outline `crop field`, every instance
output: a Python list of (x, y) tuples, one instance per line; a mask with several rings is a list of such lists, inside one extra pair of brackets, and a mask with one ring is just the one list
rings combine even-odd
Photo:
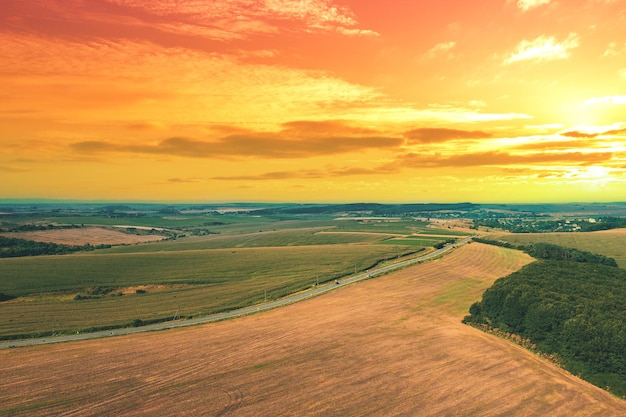
[[(138, 320), (146, 321), (170, 318), (176, 315), (198, 316), (236, 308), (277, 298), (342, 276), (369, 268), (381, 260), (397, 257), (416, 250), (410, 247), (379, 245), (334, 244), (293, 247), (241, 248), (110, 254), (99, 253), (0, 259), (1, 280), (0, 292), (19, 297), (1, 304), (0, 336), (44, 334), (48, 332), (74, 332), (96, 327), (119, 326)], [(139, 294), (127, 290), (136, 287), (142, 290)]]
[(321, 296), (268, 312), (190, 328), (71, 343), (0, 350), (0, 415), (25, 416), (63, 415), (70, 416), (123, 415), (130, 416), (215, 415), (251, 416), (255, 415), (472, 416), (613, 416), (626, 415), (626, 402), (563, 371), (538, 356), (503, 339), (482, 332), (459, 322), (469, 307), (494, 280), (522, 267), (533, 259), (518, 251), (473, 243), (460, 248), (438, 260), (407, 268), (389, 275), (351, 285)]
[[(159, 227), (163, 228), (174, 227), (178, 227), (201, 226), (207, 223), (220, 222), (227, 222), (235, 216), (155, 216), (116, 218), (100, 216), (64, 216), (62, 217), (46, 217), (40, 220), (43, 222), (55, 224), (84, 225), (104, 225), (109, 226), (122, 225), (146, 227)], [(246, 223), (251, 222), (257, 223), (260, 219), (249, 216), (236, 216), (236, 222), (240, 224), (245, 221)]]
[[(211, 216), (114, 218), (91, 216), (25, 218), (36, 225), (59, 224), (108, 224), (108, 226), (89, 226), (64, 229), (54, 228), (16, 233), (22, 235), (51, 233), (52, 237), (78, 240), (82, 232), (88, 235), (90, 244), (106, 243), (107, 239), (127, 237), (129, 244), (69, 255), (19, 257), (0, 260), (0, 310), (0, 339), (17, 338), (89, 331), (114, 327), (132, 326), (179, 317), (197, 317), (268, 301), (369, 268), (383, 261), (421, 251), (447, 239), (446, 229), (441, 236), (430, 235), (418, 239), (406, 234), (389, 234), (388, 228), (410, 232), (426, 230), (427, 223), (415, 221), (363, 223), (357, 220), (307, 219), (284, 220), (232, 214)], [(177, 221), (184, 225), (174, 229), (175, 238), (154, 242), (132, 243), (133, 237), (156, 238), (153, 234), (137, 236), (110, 229), (114, 225), (142, 229), (172, 227)], [(387, 241), (396, 236), (407, 236), (407, 240)]]
[(80, 228), (58, 229), (34, 231), (4, 233), (0, 234), (5, 237), (29, 240), (40, 242), (48, 242), (71, 245), (84, 245), (89, 244), (93, 245), (104, 244), (131, 244), (162, 240), (165, 236), (154, 234), (131, 234), (116, 230), (107, 229), (100, 227), (82, 227)]
[(357, 243), (373, 243), (394, 235), (388, 235), (377, 233), (335, 233), (329, 232), (319, 233), (330, 229), (319, 228), (285, 229), (279, 229), (275, 231), (259, 232), (240, 234), (217, 234), (202, 236), (192, 236), (174, 241), (166, 241), (155, 243), (150, 245), (120, 246), (105, 250), (99, 251), (99, 253), (127, 253), (188, 250), (234, 248), (249, 247), (271, 247), (344, 244)]
[(557, 233), (539, 233), (517, 234), (506, 233), (500, 234), (493, 234), (488, 238), (496, 240), (503, 240), (515, 245), (523, 245), (535, 242), (544, 242), (577, 249), (603, 255), (615, 259), (621, 268), (626, 268), (626, 229), (614, 229), (605, 231), (593, 232)]
[(355, 232), (370, 232), (394, 234), (401, 234), (405, 235), (409, 234), (422, 232), (428, 229), (428, 222), (417, 221), (409, 219), (403, 219), (401, 220), (392, 220), (394, 221), (380, 220), (369, 221), (361, 220), (338, 220), (333, 223), (336, 227), (336, 231)]
[(424, 235), (413, 235), (398, 237), (394, 237), (386, 240), (380, 243), (413, 246), (419, 246), (424, 247), (433, 246), (448, 239), (452, 238), (452, 235), (437, 235), (428, 234)]

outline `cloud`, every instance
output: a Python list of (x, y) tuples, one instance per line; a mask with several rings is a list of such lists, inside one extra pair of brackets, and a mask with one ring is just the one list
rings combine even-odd
[(451, 51), (456, 45), (456, 42), (452, 41), (440, 43), (436, 45), (427, 52), (426, 55), (429, 59), (439, 55), (444, 55), (450, 58), (454, 57)]
[(442, 128), (420, 128), (411, 130), (404, 133), (404, 137), (413, 142), (420, 143), (439, 143), (457, 139), (479, 139), (492, 137), (491, 134), (481, 131), (470, 131)]
[(198, 183), (204, 181), (200, 178), (181, 178), (175, 177), (177, 178), (171, 178), (167, 180), (168, 182), (173, 183), (179, 184), (190, 183)]
[(592, 129), (580, 130), (572, 130), (560, 133), (560, 135), (567, 137), (580, 138), (594, 138), (599, 136), (608, 135), (621, 135), (626, 134), (626, 127), (624, 127), (624, 123), (618, 123), (611, 126), (597, 127)]
[(590, 133), (578, 131), (567, 131), (560, 134), (563, 136), (577, 138), (594, 138), (600, 134), (598, 133)]
[(626, 95), (619, 96), (609, 96), (593, 98), (587, 100), (582, 104), (585, 105), (626, 105)]
[(300, 158), (362, 151), (368, 149), (390, 149), (399, 147), (403, 142), (402, 138), (382, 135), (373, 130), (349, 126), (342, 122), (332, 121), (312, 122), (304, 121), (285, 123), (283, 129), (277, 132), (242, 131), (221, 137), (216, 140), (203, 140), (181, 137), (171, 137), (154, 144), (123, 144), (101, 141), (83, 141), (72, 144), (71, 148), (75, 151), (88, 154), (109, 152), (154, 154), (178, 156), (194, 158), (225, 158), (248, 157), (283, 158)]
[(336, 5), (332, 0), (267, 0), (262, 2), (254, 0), (177, 1), (173, 0), (154, 0), (147, 2), (139, 2), (135, 0), (106, 0), (111, 3), (144, 12), (160, 18), (159, 20), (167, 19), (175, 23), (162, 24), (156, 23), (158, 28), (167, 32), (201, 36), (219, 40), (242, 38), (257, 34), (277, 33), (281, 31), (277, 22), (282, 22), (281, 26), (287, 26), (290, 31), (296, 30), (307, 32), (334, 32), (349, 36), (378, 36), (376, 32), (368, 29), (360, 28), (354, 14), (348, 7)]
[(445, 155), (434, 153), (429, 154), (409, 153), (402, 155), (392, 162), (371, 168), (351, 167), (336, 167), (328, 166), (321, 169), (305, 169), (290, 171), (273, 171), (257, 174), (225, 176), (215, 176), (210, 179), (220, 181), (264, 181), (294, 179), (319, 179), (360, 175), (382, 175), (393, 174), (405, 169), (456, 168), (487, 167), (491, 169), (498, 167), (516, 176), (533, 173), (539, 167), (545, 168), (552, 165), (571, 166), (589, 166), (608, 162), (613, 156), (612, 152), (541, 152), (522, 154), (515, 154), (498, 151), (489, 151), (487, 152), (469, 152), (465, 154)]
[(619, 56), (625, 53), (626, 51), (626, 43), (622, 44), (620, 44), (616, 42), (610, 42), (608, 46), (603, 55), (605, 57), (610, 57)]
[[(562, 141), (544, 141), (528, 143), (516, 146), (515, 149), (520, 150), (540, 150), (544, 151), (551, 150), (583, 149), (581, 148), (590, 149), (598, 146), (598, 142), (589, 140), (564, 140)], [(581, 138), (589, 138), (589, 136), (579, 136)], [(576, 136), (570, 136), (573, 137), (578, 137)]]
[(503, 64), (510, 64), (522, 61), (528, 61), (537, 62), (561, 59), (565, 59), (569, 57), (570, 53), (569, 51), (579, 46), (579, 40), (577, 34), (570, 33), (566, 39), (561, 42), (557, 42), (555, 38), (542, 35), (533, 40), (523, 40), (517, 45), (512, 53), (503, 62)]
[(584, 165), (608, 161), (612, 157), (612, 153), (604, 152), (588, 153), (578, 152), (562, 152), (519, 154), (514, 154), (497, 151), (484, 152), (452, 155), (445, 156), (438, 154), (427, 154), (409, 153), (404, 155), (394, 162), (393, 165), (408, 168), (432, 168), (461, 167), (492, 166), (525, 165), (529, 165), (563, 163), (580, 165)]
[[(235, 124), (243, 114), (246, 123), (267, 123), (268, 119), (280, 121), (315, 117), (333, 110), (334, 117), (341, 118), (355, 108), (374, 117), (379, 109), (389, 104), (376, 88), (350, 83), (324, 71), (245, 63), (233, 57), (176, 47), (164, 48), (148, 42), (108, 41), (79, 42), (25, 35), (15, 35), (10, 37), (0, 36), (0, 72), (4, 81), (2, 93), (12, 108), (29, 108), (64, 120), (69, 113), (74, 118), (87, 117), (91, 119), (109, 120), (113, 117), (119, 121), (156, 120), (166, 125), (203, 122), (208, 118), (214, 123)], [(94, 108), (106, 110), (95, 113)]]
[(392, 167), (384, 166), (386, 167), (372, 168), (344, 167), (342, 168), (327, 167), (324, 169), (306, 169), (291, 171), (281, 171), (269, 172), (258, 174), (234, 176), (216, 176), (211, 178), (212, 180), (229, 181), (259, 181), (274, 180), (297, 179), (317, 179), (363, 175), (377, 175), (390, 173), (398, 170)]
[(622, 129), (619, 129), (609, 130), (605, 132), (604, 131), (604, 135), (621, 135), (626, 134), (626, 128)]
[(296, 179), (315, 179), (327, 177), (329, 174), (320, 170), (312, 170), (282, 171), (270, 172), (253, 175), (225, 176), (220, 176), (212, 177), (211, 180), (242, 181), (256, 181), (273, 180)]
[(131, 130), (138, 131), (142, 131), (159, 130), (164, 128), (163, 124), (159, 122), (145, 121), (137, 121), (139, 122), (129, 123), (127, 124), (127, 128)]
[(549, 4), (551, 0), (517, 0), (516, 5), (522, 10), (526, 12), (527, 11), (540, 6)]

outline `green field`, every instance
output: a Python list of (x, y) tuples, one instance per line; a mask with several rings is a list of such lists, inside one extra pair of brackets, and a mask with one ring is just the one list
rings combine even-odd
[(388, 237), (384, 234), (346, 233), (332, 233), (333, 228), (309, 228), (280, 230), (280, 228), (275, 231), (232, 234), (217, 234), (202, 236), (192, 236), (181, 239), (157, 242), (149, 244), (126, 246), (120, 246), (98, 252), (101, 253), (118, 253), (168, 251), (252, 247), (271, 247), (344, 244), (355, 243), (373, 243)]
[[(145, 217), (127, 219), (81, 216), (39, 219), (38, 225), (47, 222), (70, 224), (118, 225), (174, 228), (178, 238), (156, 242), (117, 246), (107, 249), (69, 255), (13, 258), (0, 259), (0, 293), (16, 298), (0, 303), (0, 338), (20, 337), (91, 330), (113, 326), (124, 326), (168, 319), (174, 316), (200, 316), (250, 305), (274, 299), (369, 268), (380, 262), (415, 252), (443, 241), (445, 237), (417, 237), (409, 234), (419, 232), (449, 235), (448, 231), (427, 229), (425, 223), (406, 219), (399, 222), (320, 219), (295, 219), (281, 220), (243, 215), (180, 217), (180, 218)], [(206, 235), (193, 235), (199, 230), (211, 233)]]
[(531, 243), (541, 242), (559, 245), (599, 254), (615, 259), (621, 268), (626, 268), (626, 233), (622, 230), (616, 230), (614, 231), (592, 232), (548, 233), (508, 234), (495, 234), (489, 237), (490, 239), (506, 241), (514, 245), (525, 245)]
[[(195, 317), (265, 302), (369, 268), (380, 262), (416, 252), (446, 240), (447, 236), (461, 235), (450, 230), (429, 228), (428, 223), (407, 218), (402, 220), (368, 219), (335, 220), (331, 217), (263, 217), (250, 214), (170, 215), (150, 214), (140, 217), (108, 217), (97, 214), (56, 216), (49, 213), (41, 216), (25, 215), (11, 217), (12, 225), (91, 225), (167, 229), (169, 240), (120, 246), (69, 255), (24, 257), (0, 259), (0, 293), (10, 300), (0, 302), (0, 338), (24, 337), (133, 325), (169, 319), (175, 316)], [(412, 236), (417, 233), (429, 236)]]
[(432, 246), (444, 240), (440, 238), (433, 238), (431, 239), (427, 238), (405, 237), (403, 238), (397, 238), (386, 240), (380, 243), (386, 244), (414, 246), (425, 247)]
[[(85, 254), (5, 259), (0, 260), (3, 277), (0, 292), (20, 297), (1, 304), (0, 337), (18, 334), (44, 333), (49, 330), (72, 332), (92, 327), (127, 324), (136, 319), (146, 321), (171, 317), (180, 309), (180, 314), (186, 316), (198, 316), (236, 308), (280, 297), (351, 273), (369, 268), (381, 260), (395, 257), (415, 249), (380, 245), (323, 245), (317, 246), (196, 250), (125, 254)], [(145, 294), (116, 295), (124, 288), (143, 285), (163, 287), (149, 288)], [(95, 298), (75, 300), (76, 293), (87, 297), (104, 289), (113, 289)]]

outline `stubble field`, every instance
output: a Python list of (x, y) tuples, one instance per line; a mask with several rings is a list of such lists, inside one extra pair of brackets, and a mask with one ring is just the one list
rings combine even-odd
[(72, 245), (85, 245), (114, 244), (118, 245), (123, 244), (131, 244), (149, 242), (163, 240), (165, 236), (154, 234), (132, 234), (110, 229), (98, 227), (82, 227), (80, 228), (58, 229), (32, 231), (3, 233), (2, 236), (35, 241), (39, 242), (54, 243)]
[(538, 242), (549, 243), (595, 253), (614, 258), (621, 268), (626, 268), (626, 233), (626, 229), (613, 229), (604, 231), (590, 232), (581, 232), (569, 233), (565, 232), (555, 233), (525, 233), (521, 234), (505, 233), (494, 233), (488, 238), (496, 240), (504, 240), (515, 245), (526, 245), (530, 243)]
[(481, 415), (500, 416), (609, 416), (626, 415), (626, 403), (554, 366), (516, 345), (460, 323), (467, 308), (497, 278), (518, 269), (533, 260), (521, 252), (473, 243), (454, 251), (440, 260), (421, 264), (386, 276), (352, 285), (317, 298), (264, 313), (198, 327), (90, 341), (0, 351), (0, 415), (56, 416), (125, 415), (169, 416), (173, 415), (246, 416), (272, 415), (447, 416)]

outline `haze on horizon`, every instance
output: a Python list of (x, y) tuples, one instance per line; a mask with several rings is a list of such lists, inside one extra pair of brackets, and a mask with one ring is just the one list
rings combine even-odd
[(29, 198), (125, 201), (454, 202), (560, 202), (623, 201), (626, 194), (626, 4), (617, 0), (360, 1), (356, 0), (213, 0), (186, 2), (170, 0), (23, 0), (5, 3), (0, 18), (0, 84), (0, 199)]

